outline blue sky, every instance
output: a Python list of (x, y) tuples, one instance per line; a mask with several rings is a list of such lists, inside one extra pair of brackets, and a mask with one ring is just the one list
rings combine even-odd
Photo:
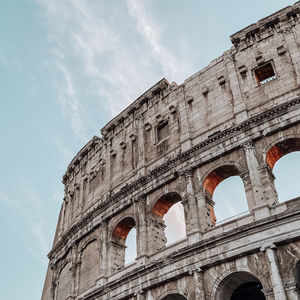
[[(101, 1), (97, 0), (0, 0), (0, 84), (1, 102), (0, 119), (1, 155), (0, 208), (1, 253), (2, 261), (0, 272), (1, 298), (10, 300), (21, 299), (35, 300), (40, 298), (47, 265), (46, 255), (50, 250), (59, 211), (63, 195), (62, 175), (71, 159), (93, 135), (100, 135), (100, 129), (114, 116), (151, 86), (164, 77), (179, 84), (186, 78), (201, 69), (231, 46), (229, 36), (247, 25), (294, 2), (276, 0), (228, 1), (130, 0)], [(294, 158), (288, 170), (295, 166), (296, 159), (299, 167), (300, 158)], [(221, 202), (233, 197), (231, 192)]]

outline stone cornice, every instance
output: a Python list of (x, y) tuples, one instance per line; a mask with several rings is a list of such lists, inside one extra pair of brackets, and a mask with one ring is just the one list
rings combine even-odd
[[(70, 228), (67, 231), (59, 242), (55, 245), (48, 255), (49, 260), (53, 258), (54, 254), (61, 250), (65, 246), (67, 245), (68, 240), (87, 224), (111, 206), (117, 203), (120, 203), (120, 200), (124, 199), (147, 184), (153, 181), (157, 176), (161, 176), (167, 172), (174, 170), (175, 167), (181, 164), (197, 154), (207, 150), (220, 143), (240, 133), (245, 132), (262, 124), (270, 120), (285, 114), (286, 113), (297, 108), (300, 104), (300, 97), (294, 98), (296, 99), (291, 100), (265, 111), (262, 113), (252, 117), (240, 124), (220, 132), (217, 134), (196, 145), (190, 149), (180, 154), (173, 159), (168, 160), (159, 166), (150, 171), (149, 174), (141, 177), (132, 183), (127, 185), (117, 192), (108, 197), (105, 201), (101, 203)], [(173, 176), (167, 180), (173, 180), (177, 178), (178, 174), (177, 172), (172, 172)], [(122, 209), (122, 205), (118, 204), (119, 210)], [(236, 145), (236, 148), (242, 145)], [(193, 166), (195, 169), (197, 166)], [(149, 193), (150, 191), (145, 192)]]
[(143, 104), (148, 101), (154, 96), (167, 89), (170, 85), (168, 81), (164, 78), (163, 78), (139, 97), (130, 105), (118, 115), (105, 125), (101, 130), (102, 135), (105, 136), (115, 128), (121, 122), (123, 122), (128, 115), (133, 113), (137, 110), (140, 109)]
[(77, 153), (77, 154), (72, 160), (68, 166), (67, 169), (66, 173), (63, 175), (62, 180), (63, 184), (66, 184), (68, 179), (70, 175), (74, 170), (77, 165), (79, 165), (86, 156), (92, 147), (93, 147), (97, 144), (100, 144), (102, 141), (101, 137), (95, 136)]
[(276, 32), (280, 32), (288, 27), (294, 26), (300, 19), (300, 0), (292, 6), (287, 7), (261, 20), (256, 23), (249, 26), (230, 36), (232, 42), (236, 49), (243, 50), (250, 46), (252, 46), (254, 42), (260, 41), (271, 36)]

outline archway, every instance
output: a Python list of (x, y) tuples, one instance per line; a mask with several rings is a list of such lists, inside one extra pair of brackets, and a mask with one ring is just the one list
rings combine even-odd
[(170, 294), (166, 296), (162, 299), (160, 300), (186, 300), (188, 299), (180, 294), (176, 293), (177, 294)]
[[(126, 257), (126, 247), (127, 249), (126, 241), (128, 236), (132, 229), (136, 227), (136, 221), (131, 217), (126, 217), (120, 221), (115, 227), (113, 231), (110, 245), (112, 269), (117, 270), (124, 266), (126, 261), (126, 263), (130, 262)], [(131, 238), (131, 242), (136, 244), (136, 235), (135, 238)], [(127, 245), (132, 249), (136, 249), (136, 245)], [(136, 252), (135, 255), (131, 255), (131, 258), (136, 257)]]
[(300, 191), (298, 187), (299, 182), (298, 177), (300, 162), (300, 138), (291, 138), (280, 142), (271, 147), (268, 151), (266, 155), (266, 162), (270, 169), (274, 175), (274, 177), (271, 177), (271, 183), (273, 187), (277, 193), (279, 202), (282, 202), (300, 196)]
[(218, 222), (223, 221), (231, 217), (243, 212), (248, 211), (247, 200), (245, 193), (245, 188), (242, 180), (240, 176), (240, 172), (235, 165), (224, 165), (213, 170), (205, 179), (203, 185), (205, 195), (207, 200), (210, 204), (211, 218), (212, 223), (216, 224), (217, 220)]
[(266, 299), (262, 291), (262, 285), (258, 278), (252, 274), (248, 272), (243, 271), (239, 271), (231, 274), (225, 277), (220, 283), (216, 291), (215, 300), (241, 300), (239, 299), (248, 300), (264, 300)]
[(152, 209), (152, 214), (156, 220), (156, 226), (155, 230), (160, 236), (159, 240), (161, 243), (161, 247), (168, 243), (174, 242), (186, 236), (186, 231), (184, 210), (181, 201), (181, 197), (178, 193), (170, 192), (160, 197), (155, 203)]

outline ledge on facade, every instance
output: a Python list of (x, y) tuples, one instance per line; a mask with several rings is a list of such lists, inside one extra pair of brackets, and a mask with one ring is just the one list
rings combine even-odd
[(101, 129), (101, 133), (104, 137), (115, 128), (118, 124), (118, 123), (123, 122), (125, 118), (127, 118), (128, 115), (133, 113), (134, 111), (139, 109), (143, 104), (151, 99), (155, 95), (166, 89), (171, 86), (169, 82), (164, 78), (163, 78), (140, 96), (131, 104), (126, 108), (119, 114), (110, 121)]
[(260, 39), (261, 33), (262, 35), (266, 32), (271, 32), (279, 24), (286, 21), (295, 15), (299, 15), (300, 11), (300, 1), (297, 1), (294, 5), (286, 7), (279, 11), (269, 16), (258, 21), (258, 22), (248, 26), (245, 28), (230, 36), (232, 43), (235, 47), (239, 47), (239, 46), (242, 41), (249, 40), (255, 38)]
[(102, 140), (100, 137), (96, 136), (94, 136), (90, 141), (86, 143), (86, 145), (82, 147), (82, 148), (76, 155), (72, 160), (68, 166), (67, 169), (66, 173), (63, 175), (62, 180), (63, 184), (65, 184), (70, 175), (78, 164), (85, 158), (88, 153), (89, 149), (97, 144), (100, 144)]

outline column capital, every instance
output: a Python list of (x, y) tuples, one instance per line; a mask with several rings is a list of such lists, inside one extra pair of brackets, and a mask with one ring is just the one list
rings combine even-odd
[(134, 296), (137, 296), (145, 294), (145, 290), (141, 289), (137, 291), (134, 293)]
[(192, 269), (189, 271), (189, 275), (195, 275), (199, 274), (203, 272), (203, 269), (200, 267), (196, 267), (198, 268)]
[(266, 243), (268, 244), (264, 244), (260, 249), (261, 252), (263, 252), (267, 250), (268, 249), (275, 249), (276, 247), (277, 246), (273, 243)]
[(187, 178), (191, 178), (193, 175), (193, 170), (194, 169), (191, 168), (187, 169), (184, 173), (184, 174)]
[(245, 142), (241, 145), (246, 152), (246, 150), (250, 150), (254, 149), (254, 145), (252, 140), (249, 140)]

